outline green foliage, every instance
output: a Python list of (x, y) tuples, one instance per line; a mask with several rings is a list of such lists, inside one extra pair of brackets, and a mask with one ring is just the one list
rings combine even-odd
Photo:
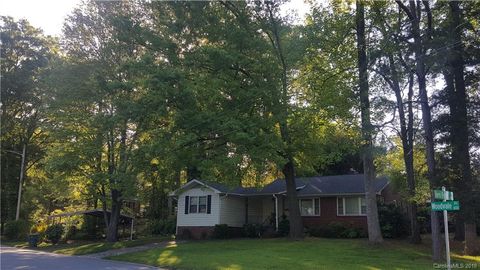
[(261, 238), (266, 229), (264, 225), (257, 223), (251, 224), (253, 223), (243, 224), (243, 236), (251, 238)]
[(424, 150), (422, 145), (417, 145), (414, 149), (414, 172), (416, 184), (416, 191), (414, 196), (412, 198), (409, 194), (406, 177), (405, 163), (403, 157), (403, 151), (399, 137), (393, 140), (395, 147), (394, 147), (384, 155), (377, 157), (375, 161), (376, 166), (379, 172), (388, 176), (396, 191), (406, 200), (412, 201), (421, 204), (425, 203), (430, 197), (430, 189), (427, 177), (426, 178), (427, 169)]
[[(2, 64), (2, 102), (1, 149), (19, 151), (26, 142), (28, 167), (23, 201), (21, 215), (36, 220), (43, 218), (53, 209), (80, 210), (103, 207), (119, 207), (122, 200), (134, 199), (148, 206), (146, 215), (151, 221), (148, 229), (155, 234), (173, 233), (175, 224), (165, 219), (171, 214), (167, 195), (193, 176), (232, 185), (258, 186), (282, 175), (282, 167), (288, 159), (293, 158), (297, 176), (321, 175), (347, 173), (353, 168), (361, 172), (357, 86), (357, 55), (351, 7), (348, 3), (335, 1), (329, 6), (313, 3), (304, 23), (297, 24), (279, 12), (282, 2), (129, 2), (87, 1), (76, 8), (67, 18), (61, 40), (52, 40), (24, 21), (1, 16)], [(407, 26), (395, 3), (374, 2), (367, 9), (368, 61), (371, 69), (372, 115), (378, 127), (395, 128), (397, 118), (383, 126), (385, 118), (396, 114), (391, 93), (385, 91), (389, 72), (385, 54), (394, 51), (394, 62), (407, 61), (399, 70), (401, 86), (407, 88), (408, 74), (413, 66), (410, 47), (400, 42)], [(387, 152), (378, 156), (376, 163), (378, 170), (388, 176), (405, 200), (423, 204), (429, 198), (429, 190), (422, 137), (415, 137), (414, 150), (416, 189), (412, 197), (407, 191), (402, 145), (396, 137)], [(20, 160), (18, 155), (1, 152), (2, 176), (1, 219), (6, 222), (14, 217)], [(472, 66), (478, 39), (471, 31), (479, 25), (474, 4), (462, 3), (469, 26), (465, 28), (466, 62)], [(431, 42), (432, 56), (442, 52), (434, 47), (443, 45), (448, 23), (444, 16), (447, 6), (440, 2), (432, 5), (432, 15), (437, 23)], [(357, 237), (363, 234), (352, 228), (333, 224), (318, 234)], [(471, 104), (478, 103), (478, 71), (472, 67), (467, 80)], [(85, 220), (81, 231), (96, 239), (105, 221)], [(263, 227), (245, 224), (245, 235), (253, 237), (263, 234)], [(428, 59), (433, 77), (442, 70), (442, 60)], [(384, 223), (384, 233), (390, 237), (400, 234), (392, 224)], [(438, 174), (448, 182), (452, 173), (448, 166), (437, 166), (447, 168)], [(446, 97), (432, 95), (440, 101), (436, 110), (444, 111)], [(449, 140), (441, 140), (446, 161), (449, 157)], [(472, 123), (477, 123), (478, 108), (471, 106)], [(287, 220), (279, 223), (280, 234), (287, 234)], [(380, 148), (385, 148), (388, 142), (378, 131)], [(448, 123), (439, 120), (437, 129), (442, 133)], [(418, 215), (422, 222), (428, 222), (428, 216)]]
[(53, 244), (57, 244), (60, 240), (61, 239), (64, 232), (64, 228), (62, 224), (54, 224), (52, 225), (51, 225), (46, 229), (45, 234), (46, 239), (49, 241)]
[(345, 223), (339, 222), (332, 222), (325, 226), (318, 226), (312, 227), (307, 229), (307, 233), (311, 236), (317, 237), (334, 238), (363, 238), (367, 236), (366, 232), (362, 229)]
[(28, 221), (22, 220), (10, 220), (12, 221), (7, 221), (4, 226), (4, 235), (7, 240), (25, 240), (29, 232), (30, 225)]
[(279, 236), (287, 236), (289, 234), (290, 230), (290, 223), (288, 219), (285, 218), (287, 217), (282, 217), (282, 219), (278, 224), (278, 231), (277, 231)]
[(72, 226), (68, 226), (65, 233), (65, 240), (67, 240), (76, 239), (78, 235), (79, 231), (75, 225), (70, 225)]
[(388, 238), (397, 238), (406, 237), (408, 234), (408, 225), (406, 220), (405, 215), (400, 207), (393, 204), (389, 204), (385, 205), (378, 205), (379, 220), (382, 233), (383, 237)]
[[(20, 167), (21, 169), (21, 155), (24, 145), (26, 145), (26, 162), (37, 161), (43, 157), (46, 146), (47, 134), (41, 129), (46, 118), (44, 109), (45, 103), (44, 97), (49, 95), (44, 86), (44, 71), (54, 56), (55, 50), (55, 41), (48, 37), (44, 36), (41, 30), (32, 26), (29, 22), (23, 19), (17, 20), (7, 16), (0, 16), (0, 37), (1, 43), (0, 52), (2, 64), (0, 68), (1, 80), (1, 121), (0, 125), (1, 135), (1, 165), (0, 176), (2, 180), (1, 191), (1, 220), (4, 222), (15, 219)], [(37, 207), (37, 203), (27, 204), (23, 203), (34, 201), (42, 195), (31, 198), (22, 198), (21, 218), (27, 219), (30, 213)], [(30, 182), (27, 186), (37, 186), (35, 175), (26, 174), (23, 180)]]
[(150, 220), (148, 224), (148, 227), (151, 234), (156, 235), (171, 235), (175, 233), (176, 229), (176, 220), (172, 219), (157, 219), (155, 220)]
[(215, 239), (228, 239), (233, 237), (234, 236), (231, 228), (226, 224), (216, 224), (214, 228), (212, 237)]

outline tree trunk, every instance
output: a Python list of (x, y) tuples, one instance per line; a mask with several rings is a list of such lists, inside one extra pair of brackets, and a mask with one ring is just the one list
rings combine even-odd
[[(426, 86), (426, 81), (425, 56), (423, 43), (420, 31), (421, 7), (417, 5), (415, 1), (409, 1), (409, 7), (405, 6), (401, 1), (396, 1), (399, 6), (407, 15), (411, 24), (411, 31), (414, 41), (413, 48), (415, 56), (417, 81), (418, 81), (419, 95), (421, 105), (422, 119), (426, 149), (426, 154), (428, 173), (429, 184), (431, 189), (438, 187), (438, 182), (436, 176), (436, 170), (433, 131), (431, 120), (431, 115)], [(432, 260), (437, 262), (441, 260), (442, 256), (442, 250), (439, 217), (436, 211), (431, 211), (432, 252)], [(432, 202), (434, 199), (434, 195), (432, 190), (431, 194)], [(429, 21), (429, 26), (431, 26), (431, 22)]]
[[(413, 74), (410, 72), (409, 79), (408, 102), (408, 112), (407, 133), (407, 137), (408, 151), (407, 151), (405, 160), (407, 173), (407, 183), (409, 183), (409, 188), (412, 196), (416, 194), (416, 185), (414, 173), (414, 131), (413, 127), (414, 123), (413, 104)], [(413, 201), (410, 206), (411, 218), (410, 220), (412, 224), (411, 225), (412, 230), (411, 235), (411, 242), (416, 244), (421, 242), (420, 231), (420, 227), (418, 223), (417, 216), (417, 205), (415, 201)]]
[(421, 242), (420, 231), (417, 219), (417, 207), (416, 203), (413, 199), (416, 193), (416, 188), (414, 171), (413, 138), (413, 112), (410, 111), (413, 92), (413, 78), (411, 75), (409, 81), (408, 103), (409, 109), (408, 128), (405, 113), (404, 103), (402, 98), (398, 72), (397, 71), (393, 56), (390, 52), (388, 56), (389, 60), (389, 64), (392, 75), (391, 82), (391, 87), (395, 94), (397, 105), (397, 109), (399, 113), (400, 129), (400, 136), (402, 143), (404, 164), (405, 164), (407, 183), (409, 196), (408, 201), (408, 209), (410, 224), (410, 233), (411, 231), (410, 239), (411, 243), (417, 244)]
[(295, 176), (295, 168), (292, 150), (291, 147), (292, 144), (287, 120), (289, 113), (288, 109), (289, 103), (288, 88), (287, 65), (282, 47), (281, 39), (277, 21), (273, 13), (271, 4), (267, 3), (269, 18), (271, 24), (273, 37), (271, 38), (272, 48), (276, 51), (278, 59), (282, 68), (281, 81), (281, 110), (279, 114), (279, 122), (281, 137), (285, 145), (285, 155), (287, 162), (283, 167), (283, 172), (285, 177), (286, 185), (287, 204), (289, 208), (290, 230), (289, 237), (292, 239), (298, 239), (303, 238), (303, 223), (301, 218), (297, 196)]
[(119, 193), (117, 190), (113, 189), (112, 188), (111, 195), (112, 200), (111, 205), (111, 211), (107, 229), (106, 241), (109, 242), (116, 242), (118, 239), (118, 223), (120, 216), (121, 202), (119, 199)]
[(290, 161), (285, 164), (283, 168), (283, 172), (285, 176), (287, 196), (287, 202), (289, 211), (290, 229), (289, 237), (292, 239), (299, 239), (303, 237), (303, 226), (300, 214), (298, 203), (296, 188), (295, 176), (295, 172), (294, 168), (293, 161)]
[(455, 91), (448, 96), (453, 100), (454, 108), (450, 108), (452, 117), (452, 131), (456, 132), (452, 138), (452, 150), (453, 172), (459, 183), (460, 191), (458, 195), (463, 208), (463, 213), (465, 224), (465, 254), (470, 255), (476, 255), (480, 253), (480, 244), (476, 236), (475, 210), (475, 206), (473, 190), (473, 182), (470, 164), (468, 128), (467, 103), (467, 98), (465, 89), (464, 72), (463, 47), (462, 40), (462, 17), (458, 2), (453, 1), (449, 2), (451, 14), (452, 28), (450, 32), (453, 36), (454, 46), (451, 50), (450, 65), (453, 72)]
[(465, 241), (465, 221), (463, 215), (464, 214), (457, 213), (457, 214), (455, 217), (455, 231), (454, 240), (459, 241)]
[[(455, 146), (454, 137), (459, 135), (457, 133), (455, 119), (458, 118), (456, 109), (455, 98), (455, 90), (454, 79), (452, 69), (450, 65), (452, 63), (448, 62), (443, 72), (444, 79), (446, 84), (447, 99), (450, 112), (449, 121), (450, 134), (449, 135), (449, 142), (452, 147), (452, 167), (458, 167), (453, 164), (457, 162), (458, 151)], [(455, 213), (455, 234), (454, 239), (458, 241), (465, 241), (464, 212), (464, 207), (461, 207), (459, 211)], [(455, 197), (464, 197), (460, 195), (462, 191), (462, 183), (461, 179), (458, 179), (458, 173), (453, 173), (449, 175), (454, 179), (448, 179), (452, 184), (452, 191), (456, 194)], [(460, 203), (463, 205), (463, 198)]]
[(363, 143), (362, 148), (363, 163), (365, 179), (365, 186), (367, 213), (367, 219), (369, 242), (374, 244), (383, 242), (379, 223), (376, 196), (376, 193), (374, 188), (375, 174), (375, 170), (373, 160), (373, 149), (372, 136), (373, 128), (370, 119), (369, 89), (368, 84), (366, 46), (365, 33), (364, 5), (358, 0), (356, 2), (356, 24), (357, 46), (358, 56), (359, 78), (360, 101), (361, 111), (361, 126)]
[(475, 256), (480, 254), (480, 251), (478, 243), (478, 237), (476, 229), (476, 224), (474, 223), (469, 223), (465, 222), (465, 247), (464, 252), (465, 254)]

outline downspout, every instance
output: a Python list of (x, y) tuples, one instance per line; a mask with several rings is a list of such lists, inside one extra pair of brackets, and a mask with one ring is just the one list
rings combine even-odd
[(278, 199), (276, 195), (277, 194), (273, 194), (273, 196), (275, 199), (275, 219), (276, 231), (278, 231), (278, 227), (279, 223), (278, 218)]

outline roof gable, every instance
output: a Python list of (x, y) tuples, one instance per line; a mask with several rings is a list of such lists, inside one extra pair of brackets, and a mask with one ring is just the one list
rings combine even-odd
[(222, 193), (222, 191), (213, 186), (210, 185), (205, 182), (196, 179), (192, 179), (181, 187), (176, 190), (171, 192), (170, 195), (177, 195), (183, 192), (183, 191), (195, 188), (199, 186), (210, 189), (217, 193)]

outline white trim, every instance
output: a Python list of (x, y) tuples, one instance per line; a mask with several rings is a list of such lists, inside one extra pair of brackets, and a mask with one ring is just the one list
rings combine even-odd
[[(337, 216), (365, 216), (368, 214), (362, 214), (361, 207), (362, 206), (361, 203), (362, 196), (337, 196), (336, 199), (336, 208)], [(358, 197), (358, 206), (359, 214), (346, 214), (346, 209), (345, 198), (348, 197)], [(338, 201), (340, 197), (342, 200), (343, 209), (343, 213), (341, 215), (339, 212)]]
[[(296, 190), (297, 192), (301, 190), (307, 186), (305, 185), (297, 187), (296, 186)], [(286, 194), (287, 192), (287, 190), (286, 190), (276, 193), (272, 193), (275, 194)]]
[[(320, 197), (313, 197), (309, 198), (298, 198), (299, 204), (300, 215), (303, 217), (316, 217), (321, 216), (321, 202)], [(301, 200), (308, 200), (310, 199), (312, 201), (313, 211), (314, 214), (312, 215), (302, 215), (301, 210)], [(319, 212), (317, 216), (317, 214), (315, 214), (315, 209), (316, 205), (315, 204), (315, 200), (317, 200), (318, 199), (318, 207)]]
[[(203, 195), (201, 196), (189, 196), (188, 205), (188, 214), (208, 214), (208, 196), (203, 196)], [(200, 199), (201, 197), (205, 197), (205, 212), (199, 212), (200, 210)], [(196, 198), (197, 199), (196, 212), (191, 212), (191, 206), (192, 198)]]
[(196, 179), (193, 179), (181, 187), (169, 193), (171, 194), (168, 195), (172, 196), (176, 196), (178, 192), (185, 189), (194, 183), (196, 183), (203, 186), (208, 188), (212, 190), (217, 193), (223, 193), (217, 189), (214, 188), (206, 184), (201, 181)]

